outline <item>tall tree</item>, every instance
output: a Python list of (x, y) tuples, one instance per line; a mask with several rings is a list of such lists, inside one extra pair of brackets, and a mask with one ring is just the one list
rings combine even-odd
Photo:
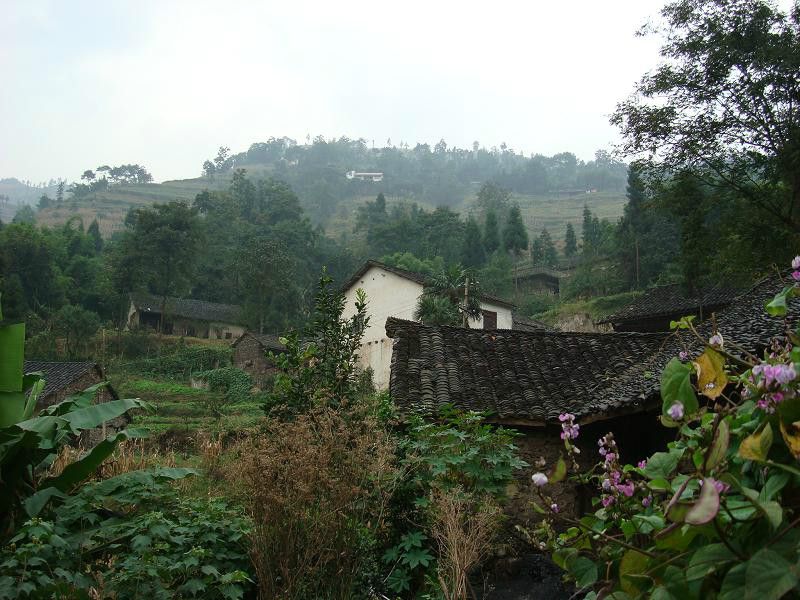
[(202, 241), (196, 211), (182, 201), (132, 210), (125, 219), (129, 232), (124, 241), (126, 252), (133, 262), (130, 266), (137, 277), (136, 286), (145, 288), (161, 298), (161, 328), (166, 310), (167, 297), (184, 294), (190, 290), (193, 275)]
[(567, 223), (566, 230), (565, 238), (564, 255), (568, 258), (574, 256), (577, 252), (577, 240), (574, 228), (572, 223)]
[(611, 121), (620, 127), (624, 140), (623, 149), (630, 155), (645, 155), (663, 173), (669, 174), (688, 169), (717, 186), (727, 187), (795, 232), (800, 229), (800, 80), (797, 76), (800, 52), (800, 8), (795, 2), (789, 16), (767, 0), (677, 0), (668, 3), (661, 11), (665, 26), (656, 29), (664, 38), (661, 54), (665, 61), (641, 79), (632, 97), (619, 104)]
[(464, 237), (464, 243), (462, 253), (462, 263), (469, 268), (479, 268), (485, 263), (486, 259), (483, 242), (479, 226), (476, 220), (470, 215), (466, 222)]
[(551, 267), (555, 265), (557, 261), (557, 253), (552, 239), (546, 228), (544, 228), (539, 237), (542, 250), (542, 261), (545, 266)]
[(94, 244), (95, 253), (99, 254), (102, 250), (103, 246), (103, 241), (102, 237), (100, 233), (98, 219), (94, 219), (90, 224), (87, 230), (87, 234), (92, 240)]
[(486, 254), (492, 254), (500, 248), (500, 235), (498, 222), (496, 213), (492, 210), (486, 212), (486, 218), (484, 228), (483, 242)]
[(483, 184), (477, 195), (477, 205), (485, 213), (492, 211), (499, 213), (505, 212), (508, 207), (511, 195), (509, 190), (496, 183), (491, 181)]
[(597, 233), (591, 210), (585, 204), (583, 212), (582, 233), (582, 249), (584, 256), (591, 256), (597, 253)]
[(64, 199), (65, 185), (65, 180), (59, 180), (57, 185), (56, 192), (56, 200), (58, 204), (62, 203)]
[(427, 324), (450, 325), (456, 326), (461, 325), (469, 327), (469, 320), (476, 320), (481, 316), (480, 295), (479, 286), (468, 270), (459, 265), (453, 265), (434, 274), (426, 285), (414, 313), (414, 318)]
[(506, 251), (517, 257), (528, 248), (529, 241), (527, 232), (522, 218), (520, 209), (518, 205), (513, 205), (510, 210), (507, 223), (503, 232), (503, 246)]

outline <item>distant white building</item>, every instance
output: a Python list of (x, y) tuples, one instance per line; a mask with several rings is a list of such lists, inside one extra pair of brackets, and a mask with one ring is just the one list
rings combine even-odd
[[(344, 316), (349, 318), (355, 314), (356, 290), (363, 289), (367, 296), (367, 312), (369, 322), (363, 336), (359, 357), (362, 368), (372, 367), (375, 386), (381, 389), (387, 389), (389, 382), (393, 340), (386, 335), (385, 326), (387, 318), (392, 317), (409, 320), (414, 320), (414, 313), (426, 282), (425, 275), (386, 265), (376, 261), (368, 261), (354, 274), (344, 287), (346, 302)], [(482, 316), (470, 322), (470, 327), (480, 329), (513, 329), (512, 303), (485, 294), (481, 300)]]
[(357, 172), (352, 170), (345, 173), (346, 178), (350, 180), (357, 179), (363, 181), (369, 180), (375, 182), (381, 182), (384, 177), (384, 173), (380, 172)]

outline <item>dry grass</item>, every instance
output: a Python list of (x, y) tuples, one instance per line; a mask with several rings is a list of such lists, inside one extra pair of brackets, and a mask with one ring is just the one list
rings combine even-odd
[(252, 557), (262, 599), (349, 598), (364, 557), (359, 550), (365, 527), (374, 538), (384, 527), (384, 511), (395, 482), (393, 446), (385, 432), (369, 419), (349, 419), (331, 409), (319, 409), (290, 422), (268, 421), (265, 429), (242, 454), (242, 478), (247, 491), (246, 503), (253, 518)]
[(468, 578), (470, 571), (489, 555), (492, 548), (492, 543), (498, 529), (501, 510), (489, 497), (477, 498), (458, 490), (449, 490), (445, 492), (437, 490), (433, 497), (433, 536), (437, 543), (439, 552), (438, 571), (438, 578), (445, 600), (464, 600), (474, 597), (469, 585)]

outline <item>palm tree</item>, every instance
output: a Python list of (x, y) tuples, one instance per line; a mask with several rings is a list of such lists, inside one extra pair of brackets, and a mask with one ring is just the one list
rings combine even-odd
[(414, 314), (414, 318), (426, 324), (462, 326), (468, 327), (468, 319), (476, 319), (481, 316), (480, 291), (476, 280), (470, 274), (469, 270), (460, 265), (453, 265), (434, 274), (429, 280), (425, 287)]

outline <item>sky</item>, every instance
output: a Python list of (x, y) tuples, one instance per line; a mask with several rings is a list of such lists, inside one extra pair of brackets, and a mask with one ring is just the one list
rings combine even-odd
[(619, 136), (607, 119), (617, 103), (630, 94), (636, 81), (658, 63), (658, 39), (635, 36), (639, 27), (656, 18), (664, 0), (498, 0), (487, 2), (437, 0), (393, 2), (341, 0), (337, 2), (297, 0), (269, 1), (0, 0), (0, 176), (38, 182), (58, 178), (76, 181), (84, 170), (103, 164), (140, 163), (159, 181), (200, 176), (201, 164), (223, 144), (236, 153), (270, 137), (288, 136), (304, 143), (306, 136), (363, 138), (376, 145), (446, 141), (449, 146), (498, 146), (504, 142), (518, 152), (552, 154), (568, 150), (589, 161), (597, 149), (610, 149)]

